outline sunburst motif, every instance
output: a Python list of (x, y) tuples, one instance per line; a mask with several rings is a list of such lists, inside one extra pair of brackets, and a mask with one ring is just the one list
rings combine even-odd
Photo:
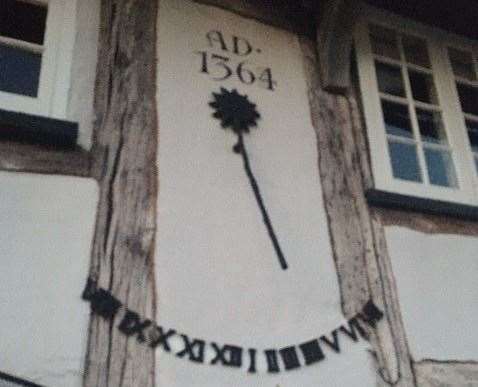
[(257, 127), (257, 120), (260, 119), (260, 115), (256, 109), (256, 105), (250, 102), (247, 96), (239, 94), (235, 88), (231, 91), (221, 87), (221, 93), (213, 93), (214, 100), (208, 104), (217, 111), (213, 112), (213, 117), (221, 120), (221, 125), (223, 129), (231, 128), (235, 133), (244, 132), (248, 133), (250, 127)]

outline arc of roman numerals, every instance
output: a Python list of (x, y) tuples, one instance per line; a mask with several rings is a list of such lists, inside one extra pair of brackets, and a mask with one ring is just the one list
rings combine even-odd
[[(357, 342), (360, 338), (368, 340), (367, 327), (374, 330), (383, 316), (383, 312), (376, 306), (372, 300), (368, 301), (357, 315), (326, 335), (322, 335), (309, 341), (296, 345), (287, 346), (280, 349), (268, 349), (261, 352), (253, 348), (245, 350), (241, 346), (227, 344), (223, 345), (178, 333), (173, 329), (165, 329), (149, 319), (143, 319), (135, 312), (128, 309), (108, 291), (98, 287), (95, 281), (89, 279), (81, 297), (90, 303), (91, 311), (108, 320), (112, 320), (117, 316), (121, 318), (117, 329), (127, 336), (136, 338), (139, 342), (144, 343), (153, 349), (160, 348), (169, 353), (173, 353), (176, 357), (183, 358), (195, 363), (207, 363), (213, 366), (221, 365), (227, 367), (242, 368), (245, 363), (247, 367), (247, 372), (251, 374), (257, 374), (257, 357), (258, 353), (265, 358), (268, 373), (275, 373), (294, 370), (302, 367), (316, 364), (326, 359), (327, 351), (341, 353), (341, 345), (343, 338)], [(173, 351), (171, 342), (172, 338), (178, 338), (183, 346), (177, 351)], [(206, 349), (214, 353), (214, 357), (206, 362)]]

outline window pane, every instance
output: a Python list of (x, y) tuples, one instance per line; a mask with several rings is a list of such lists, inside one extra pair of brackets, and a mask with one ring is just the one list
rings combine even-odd
[(476, 170), (476, 171), (478, 175), (478, 155), (475, 154), (474, 158)]
[(390, 102), (383, 100), (382, 103), (382, 108), (385, 125), (386, 130), (387, 134), (410, 138), (414, 138), (407, 104), (405, 105)]
[(449, 187), (457, 187), (457, 180), (455, 170), (452, 159), (449, 152), (444, 150), (430, 149), (425, 148), (424, 150), (430, 183), (434, 185)]
[(457, 76), (465, 78), (472, 81), (476, 79), (476, 75), (473, 66), (473, 61), (472, 56), (470, 52), (463, 51), (451, 48), (449, 50), (449, 55), (454, 74)]
[(396, 35), (394, 31), (392, 30), (374, 25), (370, 25), (370, 36), (372, 48), (373, 53), (384, 56), (399, 60), (400, 56), (398, 48)]
[(401, 68), (379, 62), (376, 62), (376, 69), (378, 86), (380, 92), (397, 96), (405, 97), (405, 93), (403, 81), (402, 76)]
[(434, 85), (433, 78), (431, 75), (420, 72), (409, 70), (409, 76), (413, 97), (415, 100), (427, 103), (434, 104), (438, 105), (438, 98), (436, 90)]
[(419, 38), (408, 36), (403, 36), (402, 41), (406, 59), (408, 63), (414, 64), (420, 66), (430, 68), (430, 63), (427, 46), (425, 41)]
[(462, 108), (463, 112), (478, 115), (478, 87), (474, 87), (457, 82), (457, 88)]
[(467, 120), (466, 123), (468, 134), (469, 139), (473, 152), (478, 152), (478, 122), (470, 121), (472, 120)]
[(1, 0), (0, 5), (0, 35), (37, 44), (43, 44), (47, 11), (46, 6), (37, 5), (26, 2), (13, 0)]
[(443, 122), (441, 118), (441, 114), (438, 112), (429, 111), (421, 109), (417, 109), (416, 111), (419, 127), (420, 132), (422, 140), (426, 142), (447, 144), (446, 134)]
[(29, 52), (19, 49), (0, 45), (0, 91), (18, 94), (33, 97), (37, 97), (39, 81), (41, 64), (41, 55)]
[(412, 144), (408, 144), (397, 142), (389, 141), (389, 150), (391, 159), (393, 175), (396, 178), (410, 181), (421, 182), (422, 180), (417, 155), (416, 146)]

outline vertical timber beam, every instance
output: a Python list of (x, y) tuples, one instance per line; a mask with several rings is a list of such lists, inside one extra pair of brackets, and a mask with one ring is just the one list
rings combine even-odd
[[(156, 222), (157, 179), (156, 166), (157, 139), (156, 86), (156, 28), (158, 1), (146, 0), (102, 0), (99, 57), (97, 73), (95, 107), (96, 119), (92, 159), (92, 174), (99, 181), (100, 197), (91, 259), (90, 276), (102, 288), (107, 289), (128, 308), (147, 318), (155, 319), (155, 292), (153, 262)], [(118, 331), (119, 315), (111, 322), (91, 314), (84, 378), (84, 387), (154, 386), (155, 353), (148, 346), (139, 343), (133, 335), (129, 338)]]
[(368, 162), (364, 128), (361, 121), (356, 99), (350, 89), (343, 95), (336, 95), (324, 90), (317, 75), (318, 67), (315, 44), (306, 38), (300, 39), (309, 86), (309, 98), (311, 106), (311, 119), (317, 135), (318, 163), (323, 189), (324, 202), (329, 224), (329, 231), (341, 294), (342, 309), (345, 316), (349, 318), (356, 314), (370, 297), (384, 311), (385, 317), (369, 334), (378, 376), (378, 386), (392, 385), (402, 387), (416, 385), (412, 364), (399, 307), (397, 291), (386, 246), (383, 227), (376, 215), (369, 209), (364, 195), (365, 187), (372, 178)]
[(322, 87), (328, 91), (341, 93), (345, 93), (350, 87), (350, 68), (351, 64), (350, 60), (352, 49), (353, 37), (352, 32), (360, 10), (360, 1), (356, 0), (324, 0), (320, 2), (318, 17), (318, 27), (317, 32), (318, 36), (317, 40), (318, 44), (317, 49), (320, 67), (319, 69)]

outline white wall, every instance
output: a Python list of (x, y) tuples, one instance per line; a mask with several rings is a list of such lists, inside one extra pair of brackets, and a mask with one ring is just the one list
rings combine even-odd
[(402, 314), (412, 356), (416, 360), (428, 358), (443, 360), (478, 360), (478, 335), (478, 310), (477, 306), (478, 294), (478, 238), (449, 235), (428, 235), (398, 227), (386, 227), (387, 241), (397, 284)]
[[(156, 265), (160, 324), (201, 339), (263, 350), (301, 343), (327, 333), (342, 323), (337, 277), (332, 256), (318, 173), (316, 139), (310, 120), (305, 78), (298, 39), (292, 34), (215, 8), (180, 0), (161, 0), (159, 16), (159, 160), (159, 210)], [(160, 386), (248, 386), (292, 387), (327, 386), (372, 386), (375, 380), (366, 350), (367, 344), (345, 345), (342, 356), (333, 356), (317, 365), (273, 376), (264, 372), (265, 364), (258, 375), (248, 375), (246, 371), (195, 364), (158, 350), (158, 378)], [(230, 150), (236, 141), (235, 135), (220, 128), (219, 122), (211, 117), (213, 112), (208, 103), (221, 86), (235, 88), (256, 104), (263, 120), (245, 139), (252, 165), (290, 268), (286, 272), (280, 268), (243, 168), (241, 157)], [(235, 77), (219, 82), (201, 72), (201, 55), (194, 52), (202, 50), (229, 57), (233, 66), (242, 60), (237, 55), (209, 48), (205, 35), (209, 30), (221, 30), (230, 46), (232, 34), (248, 39), (257, 50), (247, 57), (249, 68), (270, 67), (278, 85), (275, 91), (243, 84)]]
[(93, 180), (79, 178), (35, 175), (0, 172), (0, 314), (1, 318), (0, 341), (0, 371), (50, 387), (61, 387), (80, 386), (83, 359), (86, 347), (89, 305), (81, 300), (81, 295), (87, 276), (97, 202), (97, 186)]

